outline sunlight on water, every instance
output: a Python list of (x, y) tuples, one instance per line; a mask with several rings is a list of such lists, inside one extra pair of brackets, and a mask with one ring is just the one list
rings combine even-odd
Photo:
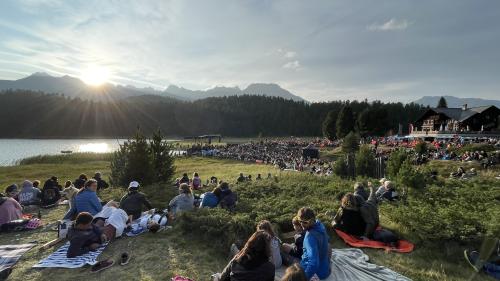
[(78, 151), (81, 152), (88, 152), (101, 153), (110, 152), (111, 150), (107, 143), (86, 143), (88, 144), (83, 144), (79, 146)]

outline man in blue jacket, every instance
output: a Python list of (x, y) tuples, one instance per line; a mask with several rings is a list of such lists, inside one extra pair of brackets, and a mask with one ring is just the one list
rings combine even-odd
[(317, 221), (313, 210), (309, 208), (304, 207), (299, 210), (297, 215), (302, 226), (306, 233), (304, 238), (302, 259), (300, 264), (304, 271), (308, 281), (315, 275), (321, 279), (327, 279), (331, 272), (330, 265), (330, 254), (329, 237), (323, 224), (318, 219)]

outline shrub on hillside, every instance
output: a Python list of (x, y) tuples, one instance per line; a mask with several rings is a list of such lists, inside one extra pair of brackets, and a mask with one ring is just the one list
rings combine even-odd
[(408, 157), (408, 153), (403, 149), (398, 149), (394, 151), (390, 154), (390, 155), (387, 162), (387, 173), (390, 178), (396, 178), (399, 172), (400, 168), (403, 163)]
[(111, 163), (111, 181), (112, 185), (127, 186), (130, 181), (138, 181), (143, 185), (149, 185), (158, 182), (168, 182), (174, 172), (173, 160), (170, 154), (170, 147), (163, 138), (159, 131), (154, 134), (151, 141), (148, 141), (142, 133), (138, 131), (133, 138), (125, 142), (120, 146), (119, 150), (114, 153)]
[(362, 145), (359, 150), (355, 157), (355, 161), (356, 173), (358, 175), (370, 177), (374, 177), (375, 167), (375, 156), (371, 148), (367, 145)]
[(488, 152), (495, 151), (496, 149), (494, 145), (486, 144), (467, 144), (460, 148), (455, 151), (459, 154), (463, 154), (464, 152), (468, 152), (483, 151)]
[(426, 154), (428, 150), (426, 142), (422, 141), (419, 141), (415, 146), (415, 152), (420, 155)]
[(353, 153), (359, 150), (359, 144), (360, 140), (359, 135), (358, 136), (355, 132), (351, 131), (350, 133), (345, 136), (342, 142), (342, 152), (347, 153)]
[(419, 169), (412, 165), (412, 162), (410, 158), (408, 158), (401, 164), (397, 177), (397, 182), (404, 186), (415, 189), (420, 189), (424, 188), (426, 184), (426, 180), (424, 175)]
[(341, 155), (343, 156), (337, 158), (333, 165), (333, 173), (338, 176), (342, 178), (345, 178), (349, 176), (347, 162), (346, 157), (345, 155)]

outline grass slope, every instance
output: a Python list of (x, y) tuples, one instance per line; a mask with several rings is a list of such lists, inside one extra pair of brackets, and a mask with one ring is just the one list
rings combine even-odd
[[(120, 238), (109, 245), (100, 258), (112, 257), (117, 259), (122, 251), (126, 251), (132, 254), (132, 262), (125, 267), (115, 266), (93, 276), (87, 268), (69, 270), (61, 269), (30, 269), (33, 264), (50, 254), (54, 249), (39, 251), (37, 247), (28, 252), (15, 267), (9, 280), (168, 280), (175, 274), (185, 275), (198, 280), (209, 280), (210, 274), (222, 270), (228, 260), (227, 255), (230, 233), (217, 234), (217, 229), (205, 228), (206, 219), (213, 219), (208, 223), (220, 224), (222, 229), (229, 229), (235, 233), (244, 232), (253, 227), (252, 223), (264, 218), (271, 219), (279, 231), (287, 231), (287, 222), (295, 211), (297, 205), (309, 205), (317, 209), (324, 221), (328, 218), (326, 211), (335, 210), (338, 205), (335, 196), (339, 191), (351, 191), (352, 182), (333, 178), (320, 178), (304, 174), (290, 173), (283, 173), (269, 166), (250, 164), (227, 160), (219, 160), (200, 158), (176, 159), (176, 174), (199, 172), (203, 179), (213, 175), (233, 183), (239, 172), (256, 176), (257, 172), (267, 176), (268, 171), (276, 175), (276, 179), (234, 186), (240, 195), (240, 202), (236, 215), (231, 215), (222, 210), (205, 210), (192, 213), (188, 218), (201, 220), (199, 224), (187, 225), (180, 222), (171, 230), (156, 234), (146, 234), (133, 238)], [(421, 241), (410, 232), (383, 216), (382, 220), (383, 224), (417, 242), (416, 250), (409, 254), (398, 254), (388, 253), (378, 250), (364, 249), (374, 263), (386, 266), (416, 280), (493, 280), (482, 274), (478, 275), (471, 270), (462, 257), (462, 251), (467, 245), (444, 241), (432, 242)], [(55, 164), (54, 161), (45, 159), (46, 164), (32, 164), (13, 167), (0, 167), (0, 187), (15, 182), (20, 183), (25, 179), (45, 179), (52, 175), (57, 175), (61, 180), (74, 179), (81, 173), (91, 174), (98, 170), (109, 176), (109, 162), (89, 159), (78, 161), (60, 159), (60, 164)], [(55, 238), (56, 233), (47, 227), (35, 231), (0, 235), (0, 244), (15, 244), (37, 241), (40, 245)], [(177, 190), (165, 184), (143, 188), (155, 206), (163, 209)], [(42, 211), (44, 223), (52, 224), (63, 216), (65, 206)], [(112, 188), (100, 193), (102, 199), (119, 199), (124, 192), (122, 188)], [(331, 235), (331, 243), (336, 248), (347, 247), (335, 235)], [(246, 225), (239, 228), (238, 222), (250, 222)], [(383, 208), (382, 215), (387, 208)]]

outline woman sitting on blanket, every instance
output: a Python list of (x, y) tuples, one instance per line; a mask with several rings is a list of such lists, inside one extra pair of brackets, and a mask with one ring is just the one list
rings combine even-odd
[(294, 229), (296, 233), (294, 236), (294, 243), (290, 244), (284, 243), (281, 248), (282, 251), (283, 261), (287, 266), (294, 263), (300, 262), (303, 252), (303, 244), (305, 232), (300, 223), (299, 217), (295, 216), (292, 220), (292, 224)]
[(179, 195), (175, 196), (169, 203), (169, 210), (174, 218), (180, 213), (185, 211), (189, 211), (194, 209), (194, 198), (191, 190), (188, 184), (184, 183), (180, 185), (179, 190)]
[(0, 226), (14, 220), (17, 220), (22, 218), (22, 208), (20, 204), (14, 199), (9, 197), (7, 197), (0, 193)]
[(250, 237), (243, 248), (229, 263), (223, 271), (221, 275), (220, 281), (274, 281), (275, 273), (275, 268), (272, 262), (270, 262), (271, 254), (270, 244), (271, 238), (267, 232), (261, 231), (257, 231)]
[(322, 280), (328, 278), (331, 272), (330, 264), (331, 250), (329, 243), (329, 237), (323, 224), (318, 220), (316, 220), (315, 214), (312, 209), (304, 207), (299, 210), (297, 214), (302, 227), (306, 232), (304, 239), (302, 260), (301, 260), (300, 264), (305, 273), (307, 280), (311, 280), (315, 275)]
[(70, 243), (67, 253), (67, 257), (71, 258), (85, 254), (90, 251), (94, 251), (98, 249), (103, 242), (106, 241), (106, 236), (102, 232), (100, 228), (92, 223), (93, 217), (89, 212), (83, 212), (79, 213), (74, 224), (72, 228), (69, 229), (67, 237)]
[(337, 212), (333, 220), (332, 225), (337, 228), (351, 235), (358, 236), (362, 236), (365, 234), (366, 224), (359, 210), (357, 203), (356, 196), (351, 193), (346, 193), (341, 200), (341, 206)]
[(280, 248), (281, 242), (278, 237), (276, 237), (271, 224), (268, 220), (262, 220), (257, 226), (257, 231), (264, 231), (270, 235), (271, 239), (270, 243), (271, 255), (272, 253), (271, 261), (274, 265), (276, 269), (282, 266), (282, 259), (280, 251)]

